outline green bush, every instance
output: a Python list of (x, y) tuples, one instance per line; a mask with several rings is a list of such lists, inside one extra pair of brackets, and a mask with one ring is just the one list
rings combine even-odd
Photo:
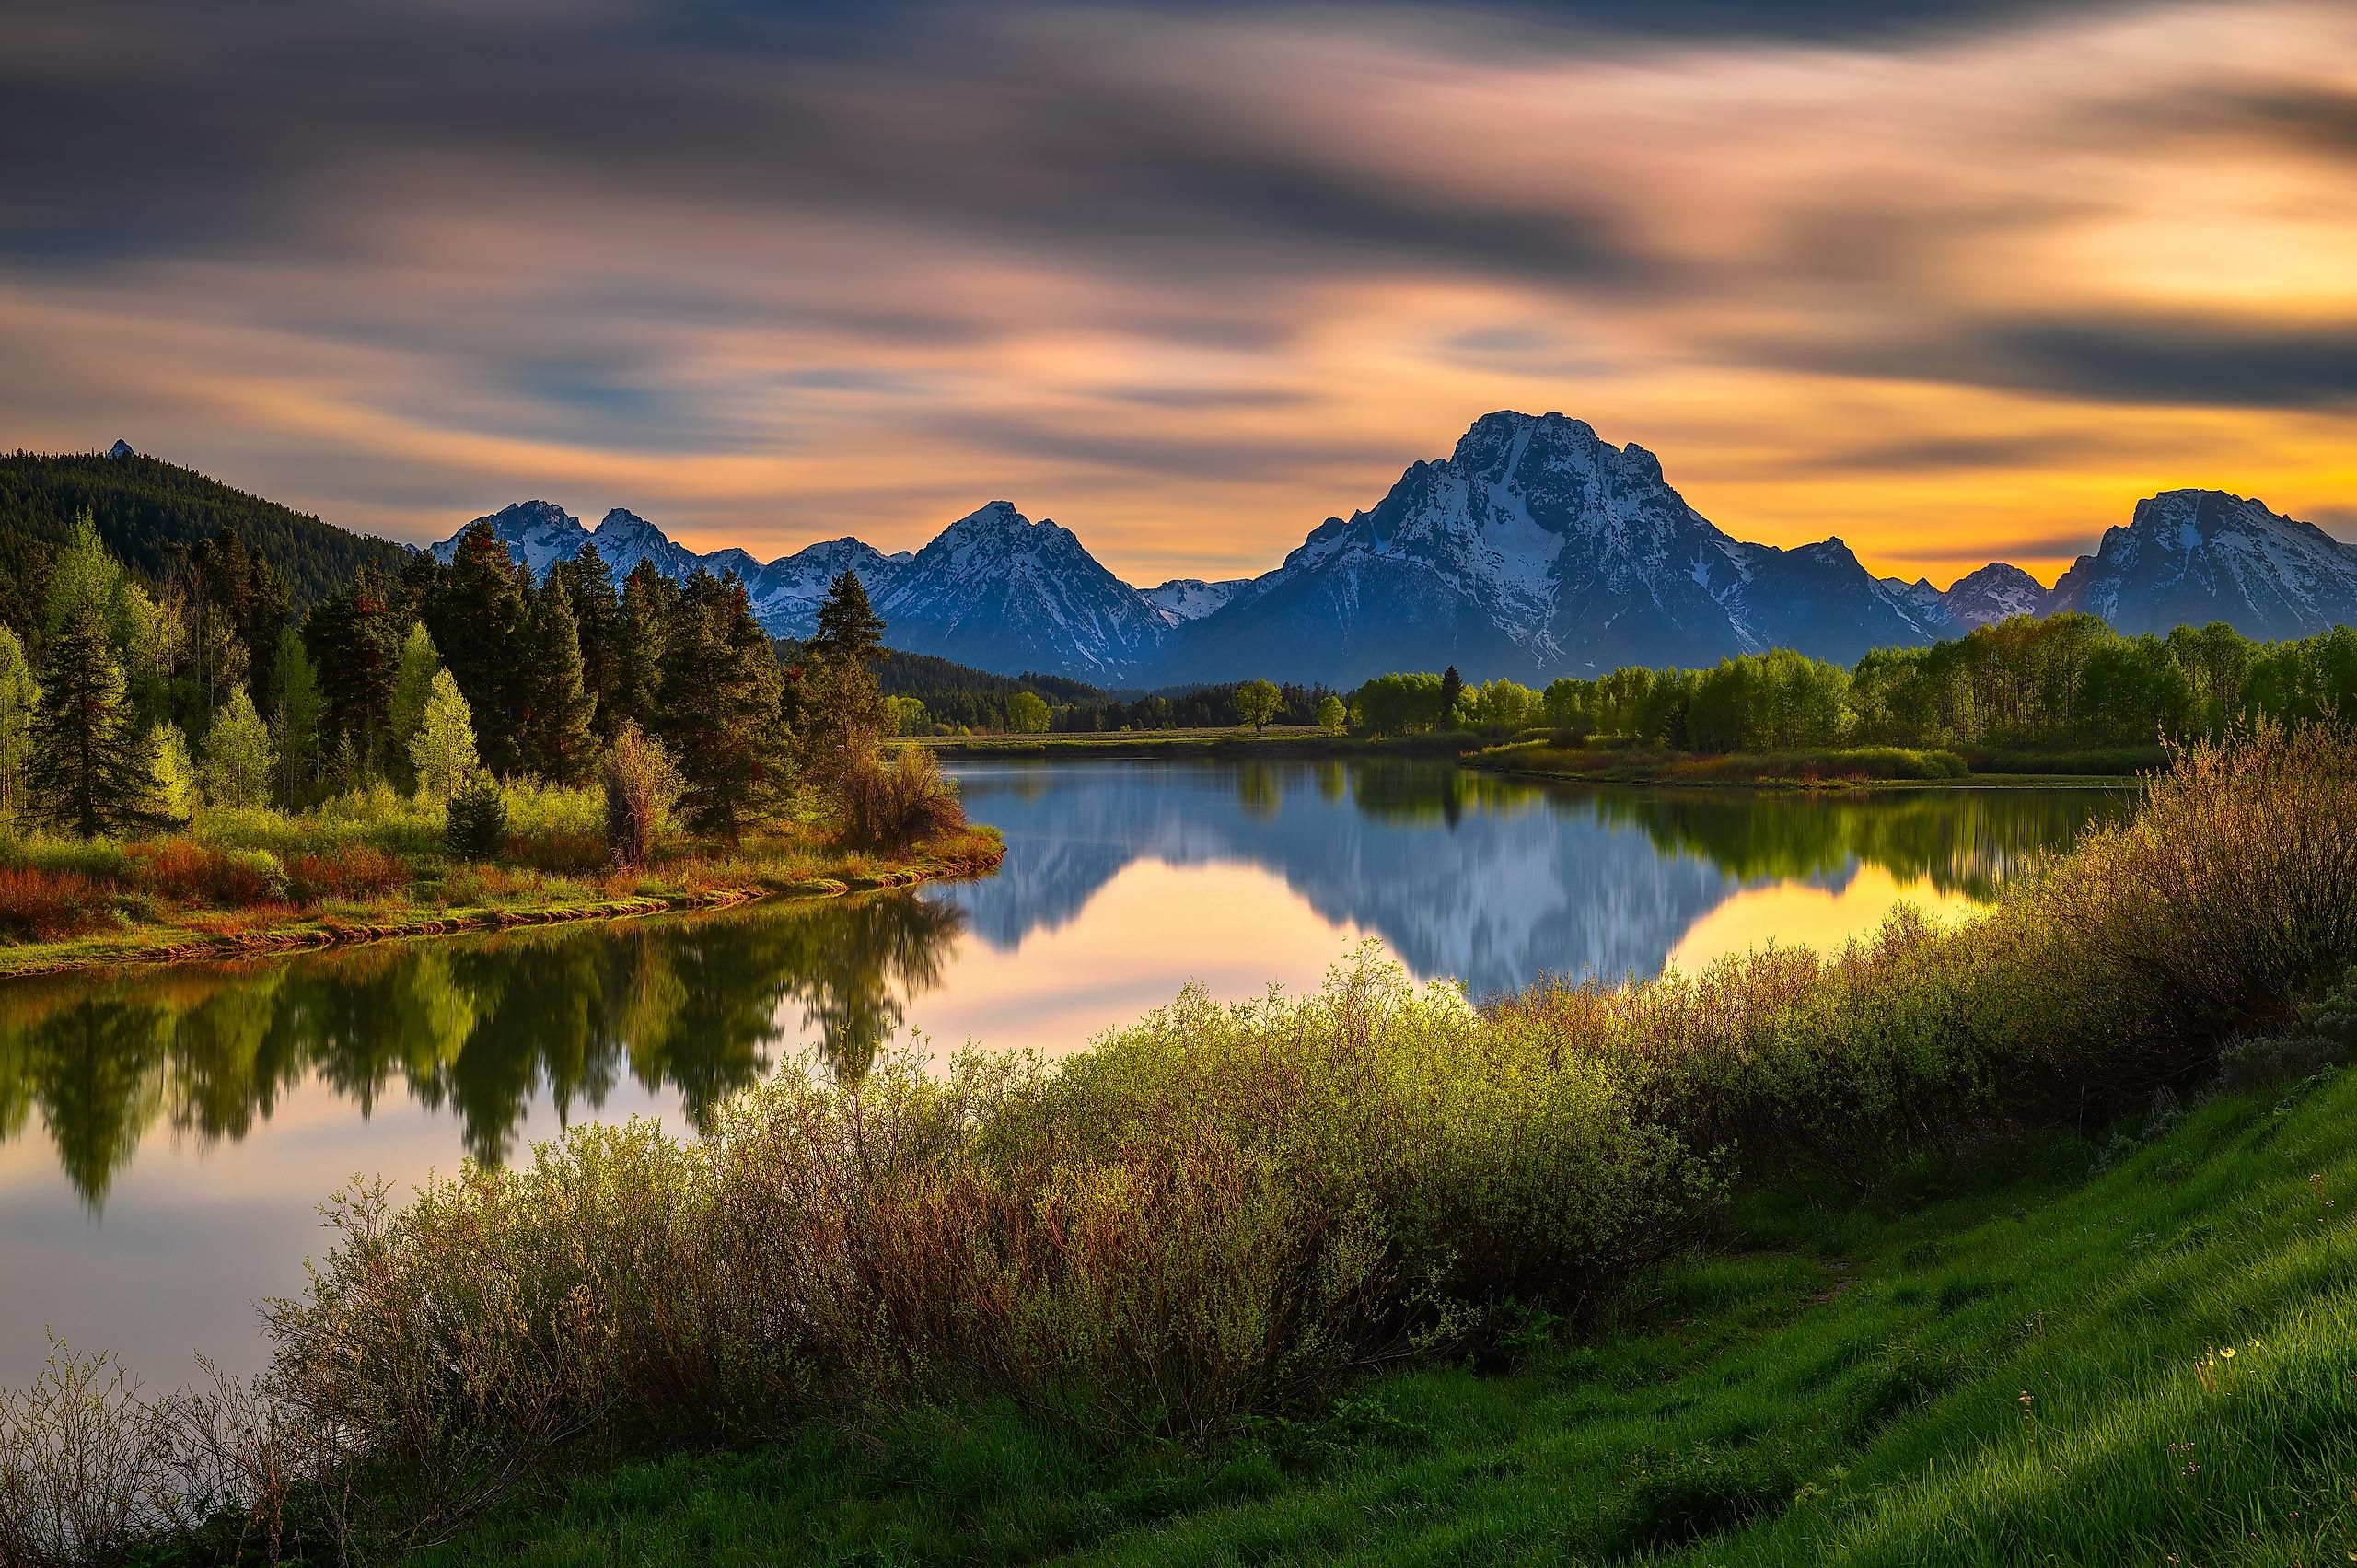
[(464, 859), (485, 860), (496, 856), (506, 845), (508, 828), (506, 807), (501, 785), (487, 773), (478, 773), (460, 784), (446, 803), (444, 842), (452, 855)]

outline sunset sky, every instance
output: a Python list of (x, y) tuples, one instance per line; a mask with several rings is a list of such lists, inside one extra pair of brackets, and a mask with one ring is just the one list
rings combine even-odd
[(1560, 410), (1655, 451), (1688, 500), (1735, 535), (1787, 545), (1838, 533), (1876, 570), (1948, 579), (1995, 556), (2050, 576), (2145, 494), (2183, 484), (2228, 488), (2357, 540), (2357, 6), (1614, 2), (1458, 8), (1216, 4), (655, 7), (628, 1), (41, 0), (9, 6), (0, 68), (0, 447), (90, 450), (116, 438), (348, 526), (422, 541), (507, 502), (540, 495), (589, 517), (628, 505), (700, 549), (739, 543), (764, 558), (845, 532), (900, 549), (993, 497), (1062, 522), (1132, 582), (1265, 570), (1327, 515), (1373, 505), (1410, 461), (1441, 455), (1482, 412)]

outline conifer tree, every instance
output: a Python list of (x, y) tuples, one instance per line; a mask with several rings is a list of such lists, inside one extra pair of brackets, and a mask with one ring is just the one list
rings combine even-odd
[(883, 656), (882, 638), (885, 623), (875, 613), (858, 575), (847, 570), (834, 578), (818, 616), (815, 634), (804, 646), (793, 703), (801, 761), (811, 782), (830, 794), (839, 789), (852, 769), (872, 756), (887, 725), (888, 712), (873, 664)]
[(600, 737), (610, 740), (621, 722), (611, 714), (619, 676), (618, 647), (622, 610), (612, 574), (594, 541), (589, 541), (571, 559), (551, 567), (551, 581), (563, 583), (575, 619), (586, 691), (596, 702), (595, 724)]
[(601, 716), (615, 731), (627, 721), (653, 732), (659, 732), (663, 677), (670, 633), (679, 613), (680, 595), (677, 585), (659, 575), (649, 562), (642, 561), (624, 581), (614, 652), (614, 687), (610, 697), (601, 706)]
[(165, 819), (155, 803), (153, 768), (147, 737), (138, 729), (127, 696), (123, 673), (113, 654), (97, 608), (86, 601), (70, 604), (49, 635), (47, 668), (32, 725), (29, 779), (35, 815), (87, 837), (163, 825)]
[(451, 673), (445, 668), (434, 673), (419, 728), (409, 743), (409, 757), (418, 793), (427, 798), (447, 799), (480, 769), (470, 711)]
[(598, 746), (593, 723), (597, 702), (586, 688), (576, 621), (563, 580), (554, 576), (534, 598), (521, 682), (528, 695), (521, 719), (521, 749), (524, 762), (534, 772), (553, 782), (569, 784), (586, 779), (594, 766)]
[(276, 795), (281, 805), (291, 809), (310, 804), (321, 777), (323, 761), (320, 728), (324, 704), (315, 668), (300, 637), (290, 625), (280, 630), (274, 664), (273, 731), (277, 765)]
[(696, 829), (737, 841), (746, 824), (766, 818), (790, 799), (794, 772), (789, 746), (780, 718), (784, 675), (767, 635), (753, 619), (743, 586), (732, 574), (723, 581), (700, 571), (681, 595), (679, 615), (667, 641), (660, 716), (663, 735), (687, 784), (680, 803)]
[(28, 767), (31, 757), (32, 727), (40, 699), (40, 689), (21, 643), (15, 632), (0, 624), (0, 824), (8, 821), (27, 809), (29, 799)]
[(1439, 710), (1434, 727), (1446, 729), (1455, 726), (1457, 703), (1464, 690), (1463, 680), (1454, 664), (1447, 667), (1443, 676), (1439, 691)]
[(272, 790), (276, 760), (268, 729), (244, 688), (236, 688), (215, 715), (204, 738), (198, 783), (204, 800), (215, 806), (242, 807), (266, 805)]
[(525, 622), (522, 574), (487, 522), (479, 521), (460, 536), (429, 627), (478, 726), (478, 740), (484, 765), (502, 774), (517, 772), (521, 762), (517, 740), (520, 636)]
[(323, 756), (351, 758), (344, 771), (357, 773), (371, 765), (383, 746), (403, 637), (389, 592), (375, 572), (364, 569), (344, 588), (315, 606), (304, 622), (304, 642), (318, 675), (324, 705), (320, 731)]

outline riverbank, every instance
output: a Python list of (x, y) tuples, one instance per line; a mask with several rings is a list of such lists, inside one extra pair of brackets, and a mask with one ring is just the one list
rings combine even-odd
[(1481, 1356), (1364, 1378), (1333, 1407), (1260, 1423), (1204, 1448), (1091, 1441), (1001, 1401), (970, 1402), (808, 1432), (783, 1445), (626, 1465), (529, 1494), (417, 1560), (417, 1568), (596, 1568), (606, 1563), (806, 1560), (1172, 1564), (1312, 1561), (1618, 1562), (1686, 1564), (2337, 1562), (2357, 1547), (2347, 1479), (2357, 1470), (2356, 1146), (2343, 1133), (2357, 1110), (2357, 1074), (2342, 1071), (2215, 1097), (2183, 1115), (2141, 1110), (2109, 1128), (1998, 1139), (1916, 1162), (1864, 1196), (1845, 1181), (1788, 1183), (1733, 1206), (1705, 1251), (1678, 1258), (1576, 1337), (1533, 1311)]
[(2119, 748), (2053, 753), (1974, 752), (1889, 747), (1818, 749), (1761, 753), (1699, 754), (1658, 749), (1565, 747), (1545, 738), (1487, 747), (1463, 759), (1463, 765), (1510, 776), (1596, 784), (1821, 790), (1954, 786), (2047, 788), (2074, 785), (2117, 786), (2166, 767), (2170, 755), (2162, 748)]
[[(1005, 852), (998, 834), (988, 827), (970, 827), (893, 855), (841, 850), (801, 833), (751, 834), (737, 848), (679, 853), (638, 872), (549, 872), (515, 865), (424, 865), (382, 897), (335, 896), (299, 903), (284, 901), (293, 887), (259, 885), (260, 897), (238, 903), (166, 904), (140, 881), (138, 854), (124, 855), (124, 879), (111, 889), (80, 871), (52, 874), (80, 878), (73, 897), (105, 900), (115, 918), (104, 926), (48, 940), (0, 942), (0, 979), (117, 966), (180, 963), (281, 954), (354, 944), (726, 907), (761, 900), (825, 899), (853, 892), (983, 875), (996, 869)], [(183, 888), (224, 883), (217, 876), (182, 878)]]
[(1383, 738), (1357, 737), (1308, 727), (1254, 729), (1239, 728), (906, 738), (946, 760), (1184, 760), (1252, 757), (1305, 760), (1337, 758), (1456, 758), (1482, 745), (1479, 736), (1455, 732)]

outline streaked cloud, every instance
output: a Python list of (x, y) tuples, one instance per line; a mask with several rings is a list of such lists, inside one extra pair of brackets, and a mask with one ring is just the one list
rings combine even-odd
[(420, 540), (526, 494), (592, 513), (628, 505), (702, 546), (738, 542), (762, 555), (851, 531), (899, 548), (993, 495), (1065, 522), (1133, 579), (1264, 568), (1328, 513), (1364, 505), (1490, 408), (1561, 409), (1657, 451), (1689, 500), (1733, 532), (1782, 543), (1839, 532), (1881, 569), (1939, 572), (2012, 549), (2049, 575), (2144, 494), (2175, 483), (2215, 483), (2321, 519), (2357, 495), (2357, 15), (2330, 5), (1571, 4), (1464, 8), (999, 6), (435, 5), (43, 0), (12, 17), (0, 81), (0, 440), (43, 448), (134, 443), (344, 522)]

